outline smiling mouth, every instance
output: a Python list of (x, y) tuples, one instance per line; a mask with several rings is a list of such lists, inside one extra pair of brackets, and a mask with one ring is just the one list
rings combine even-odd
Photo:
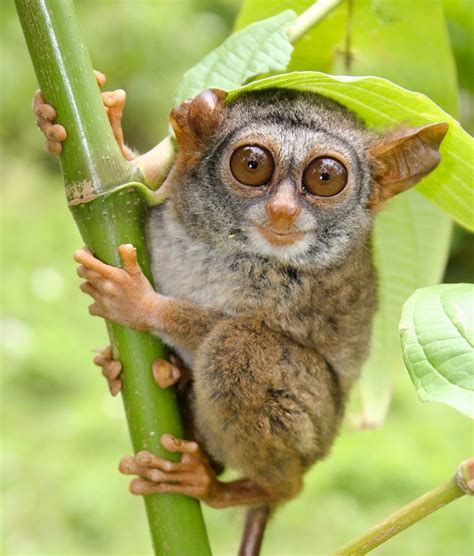
[(283, 233), (274, 231), (261, 225), (255, 222), (254, 225), (259, 232), (263, 235), (266, 240), (275, 245), (283, 246), (286, 245), (290, 245), (303, 238), (306, 232), (295, 232)]

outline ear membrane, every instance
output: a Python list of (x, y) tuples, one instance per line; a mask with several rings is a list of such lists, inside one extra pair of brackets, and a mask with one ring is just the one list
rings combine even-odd
[(218, 89), (209, 89), (202, 92), (195, 97), (184, 101), (172, 109), (170, 115), (170, 122), (174, 131), (180, 147), (185, 149), (188, 147), (196, 148), (204, 141), (211, 136), (222, 120), (223, 115), (225, 111), (225, 98), (227, 94), (225, 91)]
[(396, 129), (381, 139), (379, 143), (369, 149), (368, 154), (373, 159), (375, 168), (373, 172), (373, 177), (380, 187), (372, 194), (371, 206), (376, 205), (403, 191), (407, 190), (436, 168), (441, 159), (439, 147), (448, 130), (448, 124), (443, 122), (417, 127)]

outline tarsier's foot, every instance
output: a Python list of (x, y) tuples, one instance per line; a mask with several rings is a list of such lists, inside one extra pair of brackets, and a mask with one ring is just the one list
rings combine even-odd
[(204, 452), (196, 442), (178, 439), (169, 434), (164, 434), (161, 438), (161, 445), (170, 452), (180, 452), (182, 456), (180, 462), (173, 462), (155, 455), (147, 451), (138, 452), (135, 457), (126, 456), (119, 462), (119, 469), (121, 473), (129, 475), (140, 475), (130, 482), (130, 491), (137, 495), (145, 495), (157, 493), (178, 493), (196, 498), (215, 508), (224, 508), (237, 505), (251, 505), (275, 501), (279, 498), (268, 492), (250, 479), (243, 479), (226, 483), (219, 481), (209, 461)]
[[(122, 387), (122, 382), (119, 377), (122, 370), (122, 364), (113, 358), (112, 346), (108, 346), (100, 351), (98, 355), (94, 357), (93, 363), (102, 368), (102, 374), (106, 379), (112, 396), (116, 396), (120, 391)], [(154, 378), (158, 385), (162, 388), (167, 388), (177, 383), (180, 379), (182, 375), (182, 371), (178, 365), (179, 361), (176, 357), (172, 356), (172, 363), (165, 360), (158, 360), (152, 363), (152, 370)]]
[[(44, 134), (46, 138), (44, 146), (45, 150), (52, 154), (60, 155), (62, 151), (62, 142), (66, 140), (67, 136), (66, 129), (61, 125), (52, 123), (56, 118), (57, 114), (55, 109), (44, 100), (40, 90), (34, 92), (32, 110), (37, 117), (37, 125)], [(102, 97), (106, 112), (115, 138), (124, 157), (128, 160), (133, 160), (137, 155), (125, 145), (121, 123), (126, 94), (124, 90), (119, 89), (114, 91), (107, 91), (102, 93)], [(102, 87), (106, 81), (106, 76), (101, 72), (93, 70), (99, 87)]]
[(181, 452), (182, 456), (180, 462), (173, 462), (152, 454), (147, 451), (138, 452), (135, 457), (126, 456), (119, 462), (119, 471), (124, 474), (139, 475), (139, 477), (132, 480), (130, 484), (130, 490), (133, 494), (142, 495), (157, 493), (178, 493), (197, 498), (212, 505), (212, 501), (216, 496), (219, 489), (219, 483), (214, 472), (202, 450), (196, 442), (178, 439), (169, 434), (164, 434), (161, 439), (162, 446), (170, 452)]

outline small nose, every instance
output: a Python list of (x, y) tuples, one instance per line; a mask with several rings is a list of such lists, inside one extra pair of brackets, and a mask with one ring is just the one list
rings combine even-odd
[(300, 209), (293, 199), (281, 199), (277, 197), (271, 201), (266, 206), (266, 211), (271, 223), (279, 227), (288, 228), (292, 225), (294, 221), (300, 212)]

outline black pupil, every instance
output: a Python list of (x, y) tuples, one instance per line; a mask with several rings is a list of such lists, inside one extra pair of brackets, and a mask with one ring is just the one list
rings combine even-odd
[(329, 181), (331, 179), (331, 175), (327, 172), (323, 172), (320, 177), (321, 180), (324, 181)]
[(247, 162), (248, 168), (252, 169), (256, 169), (258, 166), (258, 165), (257, 161), (254, 160)]

